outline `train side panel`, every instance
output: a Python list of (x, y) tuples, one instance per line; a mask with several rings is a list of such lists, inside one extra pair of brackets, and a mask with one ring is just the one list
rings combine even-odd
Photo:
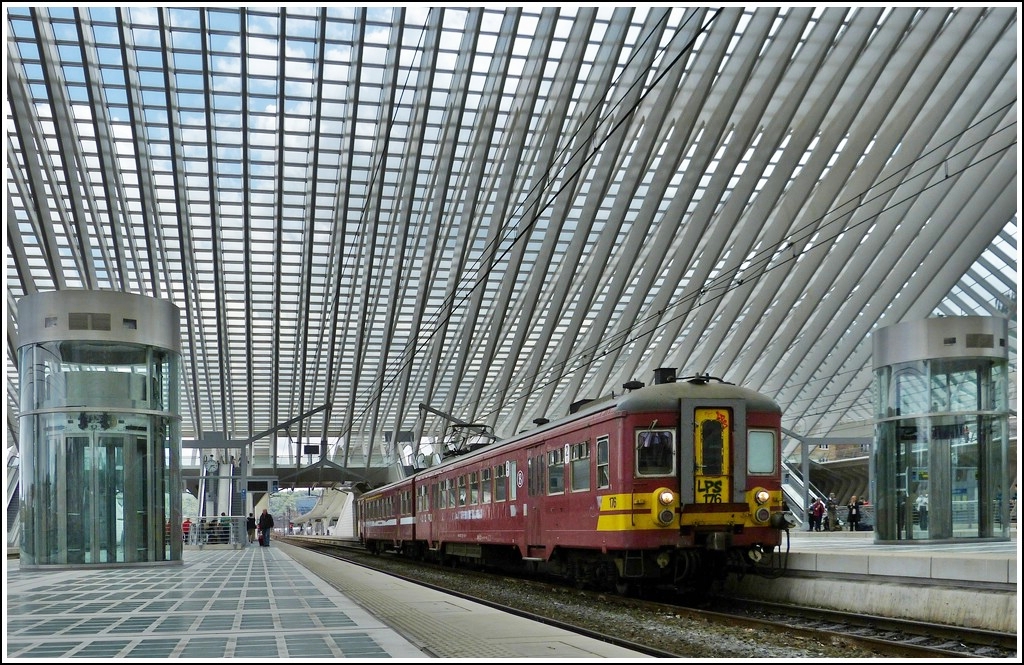
[(503, 446), (458, 463), (423, 472), (417, 476), (422, 497), (417, 516), (417, 536), (425, 542), (429, 551), (471, 558), (483, 558), (483, 547), (516, 549), (522, 541), (523, 515), (519, 501), (522, 478), (519, 451), (513, 446)]
[(415, 541), (415, 521), (413, 501), (415, 494), (415, 486), (412, 477), (403, 481), (368, 492), (360, 497), (358, 522), (360, 539), (371, 550), (380, 552), (386, 549), (403, 549)]

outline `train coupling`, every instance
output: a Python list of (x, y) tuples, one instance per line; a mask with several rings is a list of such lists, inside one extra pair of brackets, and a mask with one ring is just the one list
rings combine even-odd
[(795, 517), (789, 510), (784, 512), (773, 512), (770, 518), (769, 525), (773, 528), (781, 530), (788, 530), (795, 527), (797, 525)]

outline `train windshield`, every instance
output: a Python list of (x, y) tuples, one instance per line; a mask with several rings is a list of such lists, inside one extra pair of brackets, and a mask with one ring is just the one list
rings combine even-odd
[(675, 460), (676, 450), (674, 429), (647, 429), (636, 431), (636, 462), (637, 476), (652, 476), (673, 475), (675, 471)]

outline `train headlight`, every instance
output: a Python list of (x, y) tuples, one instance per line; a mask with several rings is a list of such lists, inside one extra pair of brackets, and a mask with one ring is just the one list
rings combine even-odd
[(755, 501), (759, 505), (763, 505), (767, 503), (770, 498), (770, 494), (767, 490), (759, 488), (755, 491), (754, 496)]
[(665, 487), (657, 489), (654, 493), (655, 500), (652, 510), (652, 516), (658, 525), (663, 526), (667, 526), (675, 523), (675, 507), (677, 500), (676, 494), (671, 490)]

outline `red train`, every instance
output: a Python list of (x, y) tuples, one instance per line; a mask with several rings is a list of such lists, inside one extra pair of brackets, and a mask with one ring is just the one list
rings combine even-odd
[(415, 557), (488, 566), (526, 566), (556, 574), (582, 587), (613, 589), (621, 593), (653, 585), (689, 589), (700, 588), (732, 571), (779, 574), (782, 537), (790, 526), (781, 488), (780, 451), (781, 408), (765, 395), (705, 375), (676, 379), (674, 369), (658, 369), (652, 386), (637, 382), (624, 383), (624, 394), (575, 404), (571, 415), (508, 439), (455, 456), (404, 479), (364, 493), (358, 500), (359, 537), (371, 551), (395, 550)]

